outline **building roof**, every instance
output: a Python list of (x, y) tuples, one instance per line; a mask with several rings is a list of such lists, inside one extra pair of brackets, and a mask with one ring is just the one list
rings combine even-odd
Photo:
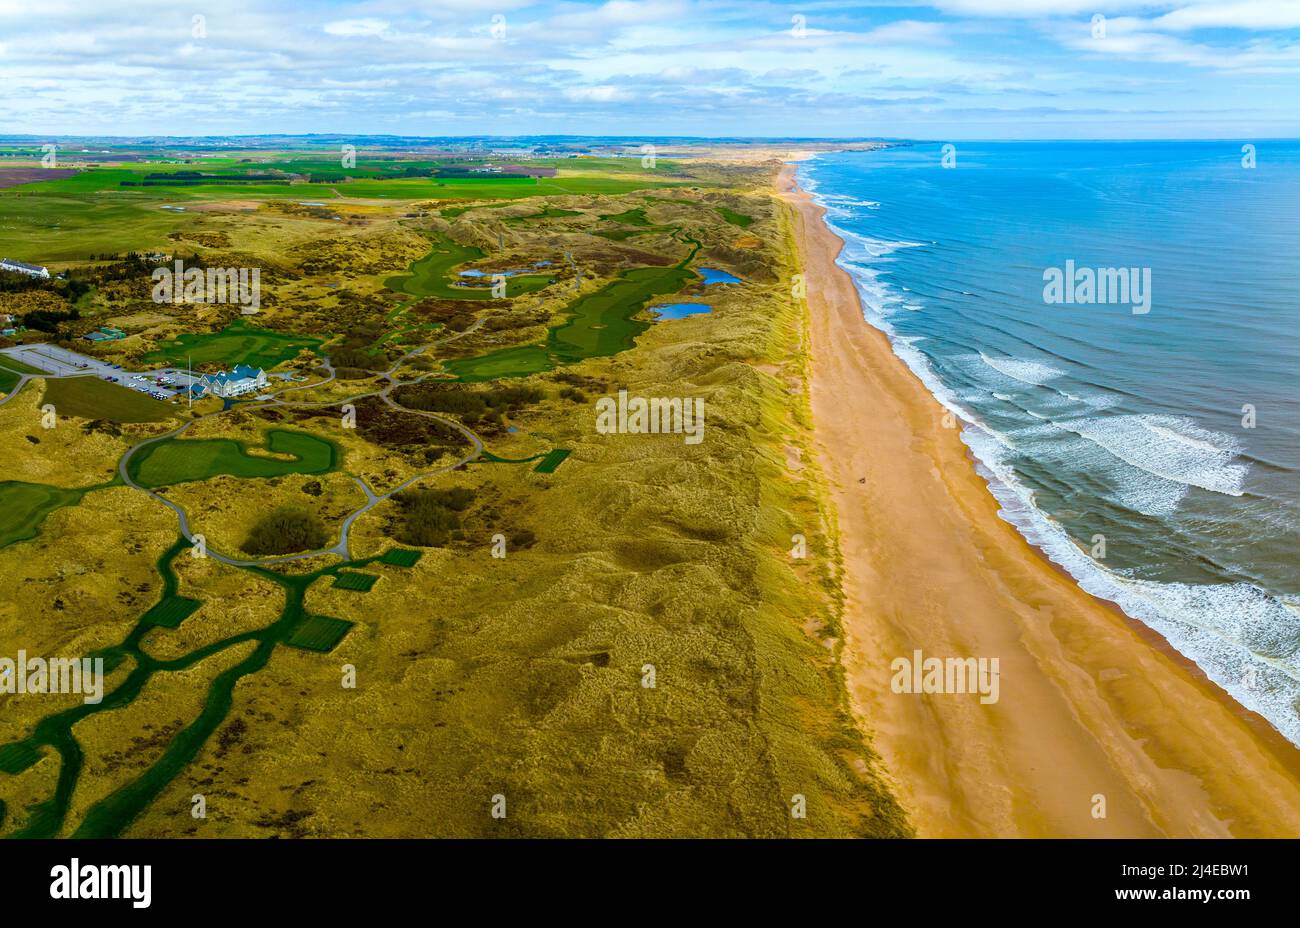
[(221, 385), (222, 386), (247, 380), (255, 380), (263, 375), (263, 368), (255, 369), (247, 365), (237, 365), (231, 372), (220, 372), (214, 375), (205, 375), (200, 379), (205, 383)]
[(42, 266), (33, 265), (6, 258), (0, 259), (0, 266), (35, 272), (46, 272), (49, 270)]

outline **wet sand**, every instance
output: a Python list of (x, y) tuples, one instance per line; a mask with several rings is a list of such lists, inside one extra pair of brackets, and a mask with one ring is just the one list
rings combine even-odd
[[(834, 263), (843, 243), (822, 221), (822, 209), (795, 187), (793, 167), (784, 168), (777, 188), (790, 207), (807, 285), (811, 371), (810, 395), (819, 459), (837, 509), (845, 602), (845, 667), (854, 708), (885, 762), (896, 792), (921, 836), (1300, 836), (1300, 751), (1239, 705), (1151, 632), (1081, 589), (1006, 523), (945, 411), (894, 353), (884, 335), (865, 322), (851, 278)], [(999, 659), (999, 699), (985, 706), (975, 694), (902, 695), (891, 690), (891, 661), (920, 649), (925, 657)]]

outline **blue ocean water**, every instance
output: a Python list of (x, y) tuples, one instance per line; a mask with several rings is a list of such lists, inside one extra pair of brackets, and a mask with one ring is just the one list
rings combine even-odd
[[(830, 225), (847, 241), (840, 262), (857, 282), (867, 320), (888, 333), (896, 351), (954, 415), (1007, 519), (1087, 588), (1158, 631), (1219, 684), (1300, 746), (1300, 349), (1300, 142), (1255, 142), (1253, 168), (1241, 141), (960, 143), (945, 162), (941, 144), (915, 144), (878, 151), (820, 155), (799, 165), (799, 182), (827, 208)], [(1150, 285), (1143, 301), (1120, 303), (1047, 302), (1045, 276), (1068, 269), (1134, 269), (1125, 279)]]

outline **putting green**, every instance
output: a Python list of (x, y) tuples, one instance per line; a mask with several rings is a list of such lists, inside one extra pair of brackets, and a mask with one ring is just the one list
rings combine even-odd
[(287, 460), (251, 455), (243, 442), (230, 439), (169, 439), (146, 446), (129, 460), (128, 471), (135, 482), (148, 488), (209, 479), (221, 475), (249, 478), (274, 477), (292, 473), (317, 474), (336, 469), (340, 455), (339, 449), (332, 443), (309, 433), (283, 430), (271, 430), (266, 433), (266, 450), (276, 454), (292, 455), (295, 459)]

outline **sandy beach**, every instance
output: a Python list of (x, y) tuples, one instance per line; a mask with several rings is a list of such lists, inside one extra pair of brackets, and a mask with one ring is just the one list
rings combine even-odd
[[(790, 207), (807, 283), (811, 364), (811, 400), (819, 457), (837, 508), (845, 601), (845, 665), (853, 706), (879, 753), (919, 836), (1119, 837), (1300, 835), (1300, 751), (1235, 702), (1151, 632), (1081, 589), (997, 516), (997, 505), (940, 405), (894, 353), (884, 335), (865, 322), (852, 280), (834, 263), (843, 243), (824, 225), (821, 208), (795, 186), (794, 169), (784, 168), (777, 187)], [(920, 649), (927, 658), (998, 658), (1001, 688), (997, 702), (982, 705), (977, 694), (908, 695), (891, 691), (891, 661)]]

